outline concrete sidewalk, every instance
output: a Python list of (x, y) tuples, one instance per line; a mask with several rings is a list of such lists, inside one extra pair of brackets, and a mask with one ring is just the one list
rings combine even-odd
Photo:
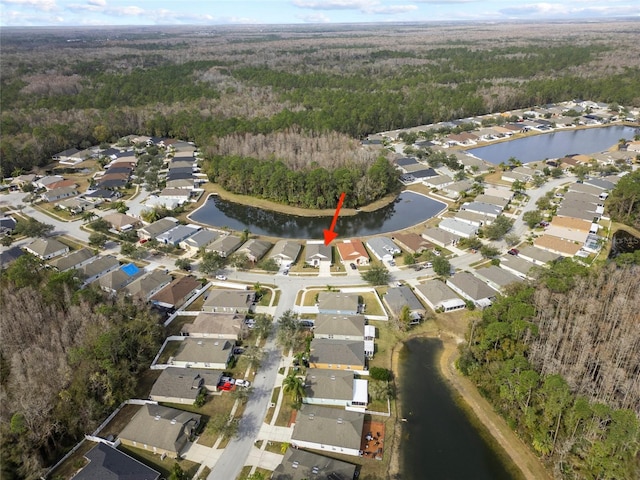
[(284, 456), (284, 455), (274, 453), (263, 450), (253, 447), (250, 452), (245, 464), (246, 465), (250, 465), (255, 468), (256, 467), (264, 468), (264, 469), (272, 471), (280, 464)]
[(281, 442), (285, 442), (290, 443), (293, 431), (293, 427), (281, 427), (273, 425), (268, 425), (263, 423), (259, 431), (257, 438), (259, 440), (267, 440)]

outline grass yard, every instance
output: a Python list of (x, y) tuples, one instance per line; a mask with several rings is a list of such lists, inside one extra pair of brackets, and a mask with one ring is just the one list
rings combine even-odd
[(265, 292), (261, 298), (258, 304), (260, 306), (270, 306), (271, 299), (272, 295), (272, 290), (270, 289), (265, 289)]
[(319, 289), (307, 289), (303, 300), (302, 306), (314, 306), (316, 303), (316, 295), (320, 293), (321, 292), (326, 291), (326, 289), (321, 289), (317, 288)]
[(291, 417), (291, 415), (294, 410), (291, 397), (289, 395), (285, 394), (279, 410), (277, 419), (275, 425), (280, 426), (288, 427)]
[(79, 448), (63, 463), (49, 474), (49, 478), (55, 479), (60, 478), (66, 480), (71, 479), (77, 472), (81, 468), (86, 465), (87, 461), (84, 457), (85, 454), (98, 444), (89, 440), (85, 440)]
[(365, 310), (365, 314), (370, 315), (386, 315), (386, 313), (381, 305), (381, 301), (375, 293), (371, 292), (367, 292), (358, 294), (363, 297), (363, 302), (366, 306)]
[(166, 343), (165, 347), (159, 357), (157, 363), (160, 364), (166, 364), (169, 360), (169, 359), (175, 355), (182, 343), (181, 341), (170, 341)]
[[(273, 407), (269, 407), (265, 416), (264, 422), (268, 424), (270, 424), (271, 421), (273, 417), (275, 410), (275, 406)], [(281, 387), (275, 387), (273, 391), (272, 392), (271, 400), (271, 404), (276, 404), (279, 394)]]
[(198, 298), (191, 303), (186, 309), (188, 311), (201, 311), (205, 300), (205, 298), (209, 293), (211, 289), (208, 289), (208, 290), (201, 292)]
[(140, 410), (141, 406), (137, 405), (125, 405), (111, 421), (99, 432), (99, 436), (106, 438), (110, 435), (117, 437), (120, 433), (131, 420), (136, 413)]
[(148, 398), (152, 387), (155, 382), (160, 375), (163, 370), (157, 370), (147, 369), (139, 374), (135, 392), (136, 398), (144, 399)]
[(166, 335), (168, 336), (179, 335), (182, 328), (185, 324), (192, 324), (196, 317), (195, 316), (181, 315), (175, 317), (172, 321), (166, 328)]
[(162, 475), (160, 477), (169, 478), (174, 464), (179, 463), (182, 468), (187, 474), (188, 478), (192, 478), (199, 468), (199, 464), (197, 463), (182, 459), (183, 460), (177, 460), (166, 456), (162, 461), (160, 455), (133, 447), (120, 445), (118, 449), (126, 453), (132, 457), (158, 471)]
[(284, 455), (283, 448), (285, 452), (290, 443), (286, 442), (268, 441), (267, 442), (267, 446), (266, 444), (265, 450), (271, 453), (275, 453), (280, 455)]
[[(236, 479), (237, 480), (242, 480), (246, 479), (249, 475), (252, 467), (250, 466), (244, 466), (240, 473)], [(256, 474), (262, 474), (264, 479), (270, 478), (272, 471), (261, 468), (260, 467), (256, 468)]]

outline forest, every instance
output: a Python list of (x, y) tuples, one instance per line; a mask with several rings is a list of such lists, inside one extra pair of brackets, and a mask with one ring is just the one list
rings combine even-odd
[(25, 254), (2, 272), (0, 328), (3, 334), (0, 348), (0, 404), (1, 466), (0, 475), (3, 479), (39, 478), (47, 467), (53, 463), (85, 434), (91, 433), (124, 399), (135, 398), (140, 373), (148, 368), (164, 337), (163, 328), (157, 317), (145, 306), (135, 304), (125, 298), (110, 298), (98, 288), (79, 289), (79, 282), (74, 271), (59, 273), (46, 268), (34, 257)]
[[(1, 130), (0, 155), (3, 176), (47, 165), (53, 154), (71, 147), (83, 148), (131, 134), (175, 137), (192, 141), (215, 154), (250, 157), (233, 137), (265, 137), (270, 144), (283, 145), (283, 132), (295, 130), (325, 146), (333, 145), (336, 133), (358, 140), (372, 133), (577, 98), (639, 106), (640, 61), (637, 23), (541, 24), (519, 29), (516, 25), (447, 25), (289, 27), (266, 33), (249, 28), (213, 27), (196, 32), (188, 28), (144, 29), (97, 29), (74, 31), (81, 41), (67, 43), (68, 31), (2, 30), (3, 55), (0, 59)], [(308, 153), (300, 148), (293, 163), (304, 163)], [(349, 150), (358, 164), (358, 151)], [(290, 161), (276, 154), (274, 160)], [(319, 160), (319, 167), (333, 169)]]
[(638, 266), (618, 267), (613, 263), (589, 270), (569, 259), (556, 262), (550, 269), (540, 269), (535, 285), (519, 285), (482, 313), (482, 318), (470, 328), (467, 344), (462, 348), (458, 366), (463, 373), (471, 378), (509, 423), (533, 448), (553, 470), (555, 477), (567, 479), (636, 479), (640, 474), (638, 454), (640, 450), (640, 357), (640, 287), (637, 281), (640, 270)]

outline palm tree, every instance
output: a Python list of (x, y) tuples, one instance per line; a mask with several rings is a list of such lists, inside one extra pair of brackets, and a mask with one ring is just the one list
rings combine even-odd
[(87, 211), (83, 213), (82, 217), (81, 217), (83, 222), (87, 223), (98, 217), (99, 216), (95, 213), (91, 211)]
[(146, 210), (142, 212), (142, 216), (143, 220), (149, 223), (153, 223), (159, 219), (159, 214), (158, 210), (154, 208), (155, 209)]
[(283, 391), (290, 394), (293, 399), (295, 404), (298, 405), (301, 403), (304, 393), (304, 386), (303, 382), (301, 378), (292, 373), (287, 376), (283, 381)]

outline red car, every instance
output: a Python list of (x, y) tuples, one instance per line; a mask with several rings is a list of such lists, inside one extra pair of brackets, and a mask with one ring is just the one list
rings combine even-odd
[(509, 250), (508, 251), (507, 253), (511, 255), (516, 255), (516, 257), (519, 253), (519, 250), (518, 250), (514, 248), (513, 248)]
[(218, 389), (224, 391), (228, 391), (232, 390), (234, 386), (232, 383), (228, 382), (224, 382), (224, 383), (218, 385)]

